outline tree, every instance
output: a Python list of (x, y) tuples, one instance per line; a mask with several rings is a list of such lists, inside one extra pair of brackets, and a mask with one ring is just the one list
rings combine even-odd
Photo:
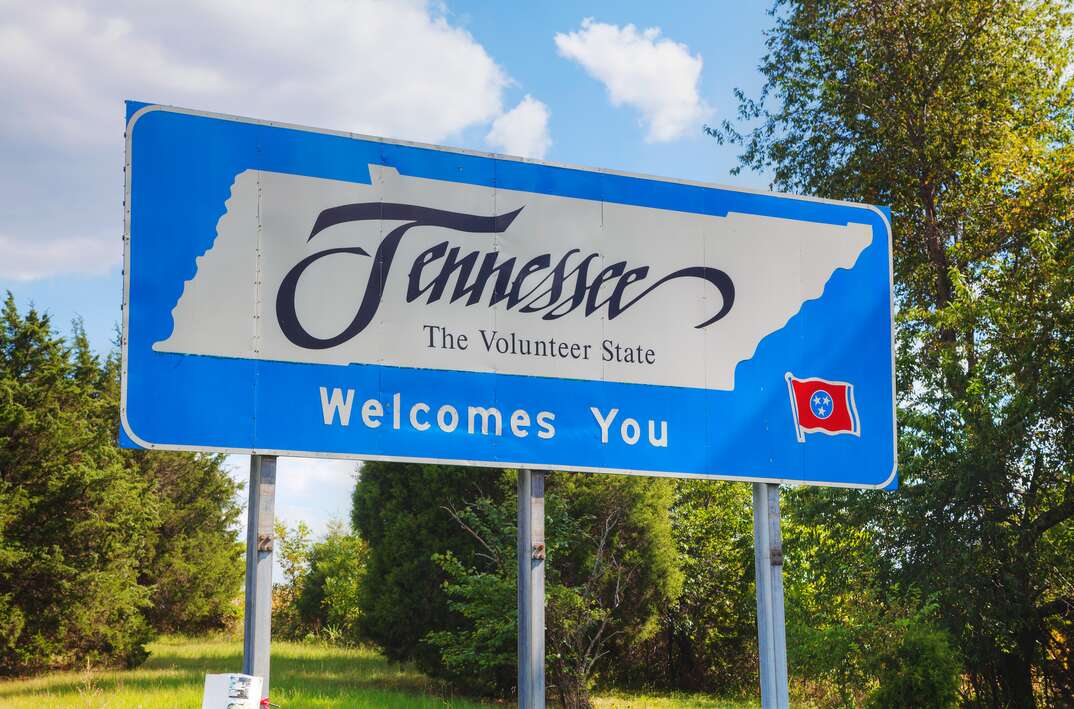
[[(589, 690), (598, 673), (626, 675), (615, 666), (636, 660), (636, 646), (647, 642), (657, 632), (663, 611), (678, 595), (682, 581), (666, 511), (671, 502), (672, 482), (660, 479), (586, 474), (556, 473), (549, 475), (545, 486), (546, 590), (546, 650), (550, 688), (566, 708), (590, 707)], [(465, 618), (458, 628), (430, 633), (426, 640), (440, 652), (452, 679), (473, 689), (504, 695), (512, 688), (515, 679), (517, 630), (516, 590), (517, 560), (514, 480), (507, 479), (501, 501), (477, 499), (460, 508), (448, 508), (457, 525), (479, 543), (478, 550), (468, 558), (445, 553), (436, 557), (449, 578), (444, 586), (451, 608)]]
[(53, 333), (48, 317), (31, 308), (24, 317), (18, 313), (13, 298), (8, 293), (0, 324), (0, 608), (0, 637), (4, 643), (0, 658), (0, 674), (23, 673), (81, 663), (136, 664), (145, 657), (143, 645), (151, 633), (142, 612), (149, 602), (149, 589), (138, 583), (141, 560), (152, 554), (148, 537), (156, 512), (155, 501), (147, 495), (147, 484), (129, 472), (107, 429), (96, 425), (111, 404), (96, 394), (94, 369), (76, 367), (69, 348)]
[(235, 602), (243, 568), (233, 526), (238, 510), (233, 499), (235, 489), (218, 456), (121, 450), (115, 445), (119, 416), (119, 360), (115, 353), (101, 360), (91, 350), (79, 321), (68, 343), (55, 334), (48, 317), (32, 309), (21, 315), (8, 293), (0, 322), (0, 673), (24, 673), (69, 666), (136, 664), (147, 656), (143, 646), (154, 630), (196, 631), (223, 625), (236, 615)]
[(230, 478), (224, 466), (224, 456), (162, 451), (124, 451), (128, 466), (149, 485), (149, 493), (158, 503), (152, 538), (155, 543), (151, 554), (144, 561), (139, 581), (151, 590), (151, 603), (145, 610), (146, 618), (157, 632), (194, 634), (234, 626), (241, 621), (241, 598), (244, 568), (244, 545), (237, 540), (238, 519), (241, 509), (235, 500), (239, 484)]
[(1057, 703), (1074, 699), (1071, 674), (1057, 659), (1070, 656), (1072, 612), (1070, 529), (1074, 506), (1074, 355), (1072, 204), (1074, 162), (1069, 5), (1052, 0), (776, 0), (775, 23), (761, 67), (767, 84), (757, 101), (742, 96), (739, 121), (708, 132), (743, 145), (742, 166), (772, 170), (779, 189), (891, 205), (894, 216), (895, 268), (898, 314), (901, 489), (897, 494), (812, 491), (818, 524), (839, 519), (875, 531), (878, 556), (893, 577), (939, 600), (943, 623), (956, 639), (976, 702), (995, 707), (1034, 707), (1038, 698)]
[[(230, 477), (224, 465), (225, 456), (195, 453), (120, 449), (125, 467), (138, 479), (147, 483), (146, 494), (153, 498), (155, 515), (152, 529), (145, 534), (153, 549), (142, 560), (138, 583), (150, 589), (151, 601), (143, 613), (155, 631), (194, 633), (234, 626), (241, 616), (240, 596), (243, 574), (243, 547), (236, 536), (241, 509), (235, 498), (241, 486)], [(92, 423), (108, 433), (113, 442), (118, 439), (121, 360), (116, 349), (102, 360), (93, 353), (80, 320), (75, 321), (71, 341), (76, 379), (92, 389), (92, 395), (104, 404), (92, 411), (100, 416)]]
[(662, 619), (662, 630), (653, 640), (645, 655), (631, 669), (635, 678), (677, 689), (724, 691), (756, 686), (756, 664), (743, 660), (756, 656), (755, 598), (754, 592), (752, 507), (750, 487), (746, 484), (695, 480), (678, 480), (674, 486), (674, 497), (669, 511), (672, 531), (683, 576), (682, 592), (676, 603), (667, 607)]
[(391, 661), (415, 661), (421, 670), (438, 675), (445, 671), (438, 651), (422, 641), (429, 632), (457, 629), (464, 620), (449, 608), (441, 587), (447, 578), (432, 556), (450, 552), (463, 559), (476, 552), (477, 542), (459, 528), (445, 507), (462, 505), (464, 500), (485, 497), (500, 500), (502, 469), (382, 462), (368, 462), (362, 465), (353, 495), (353, 526), (369, 547), (366, 575), (359, 591), (359, 627), (362, 638), (377, 644)]
[(550, 494), (560, 498), (567, 512), (562, 552), (548, 562), (560, 587), (549, 590), (549, 646), (552, 650), (552, 675), (558, 682), (564, 706), (588, 706), (588, 683), (595, 672), (621, 680), (642, 667), (644, 660), (638, 651), (658, 633), (665, 609), (673, 605), (681, 593), (683, 578), (668, 512), (673, 500), (674, 482), (664, 478), (560, 473), (551, 476)]
[(813, 696), (831, 706), (859, 707), (866, 696), (876, 686), (880, 669), (876, 660), (900, 640), (900, 627), (910, 621), (923, 626), (933, 621), (934, 608), (923, 602), (916, 592), (905, 592), (891, 576), (871, 530), (836, 514), (822, 515), (816, 509), (817, 494), (809, 488), (789, 489), (782, 499), (783, 515), (784, 581), (786, 601), (788, 661), (796, 678), (807, 680)]
[(304, 639), (307, 629), (300, 614), (298, 603), (299, 596), (310, 573), (310, 559), (313, 546), (312, 531), (304, 521), (298, 521), (292, 531), (283, 520), (274, 520), (274, 550), (282, 572), (282, 579), (272, 584), (272, 629), (278, 636), (295, 640)]

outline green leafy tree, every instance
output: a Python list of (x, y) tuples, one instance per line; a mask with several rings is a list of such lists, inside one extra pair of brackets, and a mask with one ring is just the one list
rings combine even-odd
[(312, 531), (304, 521), (297, 522), (292, 531), (283, 520), (276, 520), (274, 524), (274, 554), (282, 572), (282, 578), (273, 584), (272, 597), (272, 630), (277, 636), (294, 640), (303, 639), (308, 631), (299, 612), (298, 600), (310, 571), (310, 559), (313, 546)]
[[(873, 531), (841, 516), (838, 512), (823, 514), (817, 510), (818, 496), (810, 488), (787, 489), (782, 498), (785, 598), (789, 663), (796, 679), (804, 680), (812, 695), (823, 704), (843, 707), (858, 706), (876, 683), (876, 656), (889, 645), (896, 624), (924, 606), (916, 593), (903, 593), (885, 570), (888, 566), (880, 555)], [(821, 495), (819, 501), (827, 501), (829, 496)]]
[(624, 683), (642, 681), (671, 688), (726, 692), (753, 689), (756, 685), (756, 663), (748, 660), (756, 657), (756, 630), (753, 620), (755, 614), (751, 488), (745, 484), (694, 480), (675, 481), (670, 514), (671, 527), (683, 580), (682, 591), (675, 604), (669, 605), (662, 617), (661, 630), (650, 642), (640, 647), (643, 651), (619, 680)]
[(899, 355), (901, 489), (895, 494), (812, 490), (814, 524), (848, 523), (872, 532), (880, 576), (937, 599), (943, 624), (956, 640), (975, 702), (997, 708), (1074, 702), (1074, 675), (1061, 659), (1070, 656), (1074, 569), (1069, 545), (1074, 504), (1074, 288), (1072, 100), (1069, 70), (1072, 57), (1069, 5), (1056, 0), (777, 0), (762, 69), (767, 84), (757, 101), (742, 96), (740, 120), (709, 132), (743, 145), (742, 166), (771, 170), (778, 189), (891, 205), (893, 211)]
[[(505, 478), (502, 482), (502, 492), (496, 498), (484, 497), (447, 509), (458, 528), (478, 543), (478, 549), (463, 560), (451, 551), (432, 557), (445, 574), (442, 590), (450, 609), (462, 619), (455, 628), (430, 631), (423, 640), (439, 653), (446, 677), (459, 687), (476, 694), (507, 696), (515, 689), (517, 660), (517, 523), (516, 508), (510, 494), (510, 481)], [(546, 539), (549, 529), (557, 527), (554, 513), (546, 516)], [(556, 545), (549, 540), (547, 555), (553, 555)]]
[(304, 625), (313, 633), (338, 642), (353, 642), (359, 635), (360, 606), (358, 596), (364, 580), (369, 549), (365, 541), (337, 524), (332, 524), (324, 539), (313, 544), (309, 554), (309, 570), (302, 583), (295, 603)]

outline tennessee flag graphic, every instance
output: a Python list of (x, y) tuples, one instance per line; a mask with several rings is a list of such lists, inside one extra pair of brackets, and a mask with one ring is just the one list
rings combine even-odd
[(849, 434), (860, 436), (860, 424), (854, 400), (852, 384), (826, 380), (819, 378), (797, 378), (788, 371), (785, 376), (787, 381), (797, 438), (800, 443), (804, 442), (806, 433), (823, 433), (828, 435)]

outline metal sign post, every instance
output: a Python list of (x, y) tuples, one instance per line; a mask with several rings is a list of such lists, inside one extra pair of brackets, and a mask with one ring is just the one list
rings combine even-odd
[(267, 697), (269, 692), (270, 646), (272, 599), (272, 582), (274, 507), (277, 456), (251, 455), (248, 512), (245, 589), (243, 673), (263, 678), (262, 697)]
[(761, 694), (763, 709), (785, 709), (789, 707), (782, 571), (783, 557), (780, 526), (779, 484), (753, 483), (753, 494), (755, 561)]
[(545, 548), (544, 539), (544, 492), (545, 472), (522, 468), (518, 472), (518, 534), (517, 538), (518, 570), (518, 709), (544, 709), (545, 703), (544, 662), (545, 658), (544, 581)]

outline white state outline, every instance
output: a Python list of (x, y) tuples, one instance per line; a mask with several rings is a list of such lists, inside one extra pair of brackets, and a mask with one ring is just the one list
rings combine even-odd
[[(791, 400), (791, 406), (796, 428), (798, 432), (798, 443), (805, 443), (804, 433), (823, 433), (830, 436), (851, 434), (860, 438), (861, 434), (860, 419), (857, 412), (853, 394), (854, 385), (852, 383), (826, 379), (818, 377), (798, 378), (788, 371), (785, 375)], [(792, 380), (803, 383), (812, 382), (818, 382), (835, 386), (844, 386), (847, 393), (847, 404), (852, 420), (853, 431), (832, 431), (822, 428), (808, 428), (801, 426)]]
[[(896, 478), (898, 467), (897, 422), (894, 407), (896, 398), (893, 263), (893, 235), (890, 221), (884, 211), (873, 205), (695, 181), (662, 177), (604, 168), (596, 168), (410, 141), (390, 139), (343, 131), (315, 128), (301, 125), (184, 108), (161, 104), (146, 103), (131, 114), (125, 128), (123, 268), (121, 355), (121, 390), (120, 417), (124, 433), (136, 444), (146, 449), (257, 455), (448, 464), (487, 467), (610, 473), (658, 477), (719, 480), (864, 489), (884, 489)], [(364, 141), (434, 150), (442, 152), (661, 182), (843, 206), (871, 211), (879, 216), (887, 231), (888, 241), (889, 308), (891, 343), (891, 374), (893, 462), (891, 472), (884, 481), (876, 484), (837, 483), (771, 476), (740, 476), (711, 473), (683, 473), (541, 463), (391, 456), (355, 453), (328, 453), (307, 451), (168, 444), (157, 444), (142, 439), (133, 432), (127, 417), (127, 393), (129, 322), (131, 187), (131, 170), (133, 131), (138, 121), (147, 113), (165, 111), (185, 115), (344, 137)]]

